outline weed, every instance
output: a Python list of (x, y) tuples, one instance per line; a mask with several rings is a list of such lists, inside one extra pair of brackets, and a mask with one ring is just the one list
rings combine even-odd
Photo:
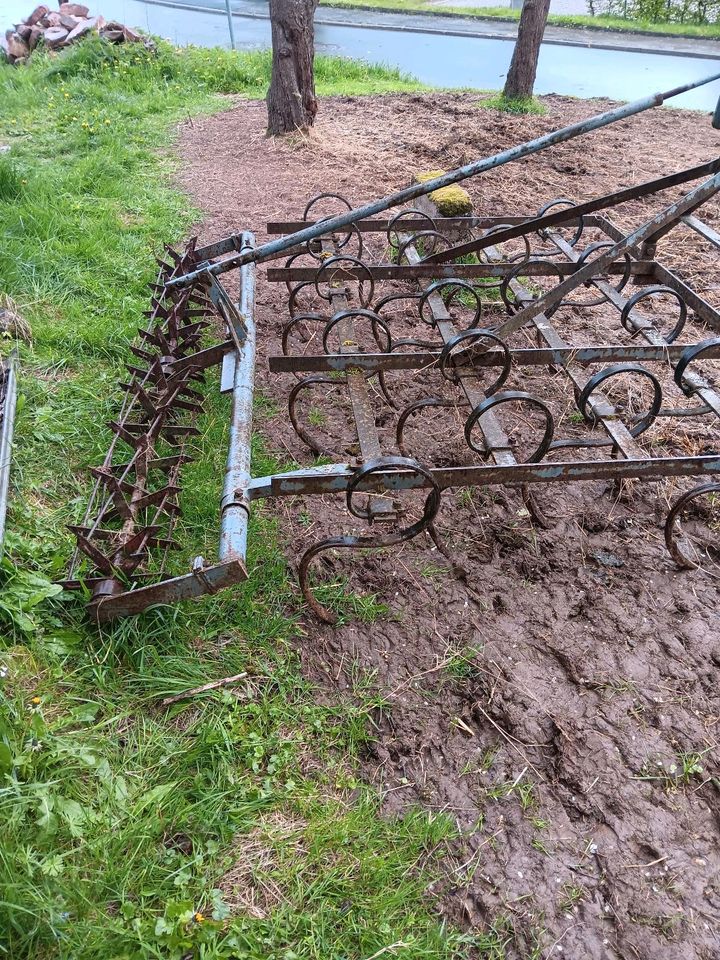
[(445, 578), (448, 574), (448, 570), (445, 565), (429, 562), (420, 567), (419, 572), (421, 576), (427, 579), (438, 578)]
[(566, 913), (570, 912), (586, 898), (586, 890), (581, 886), (568, 882), (561, 887), (558, 905), (561, 911)]
[(504, 799), (514, 796), (518, 798), (522, 810), (527, 811), (536, 805), (535, 786), (531, 781), (525, 778), (525, 770), (521, 775), (513, 781), (496, 785), (486, 789), (486, 794), (488, 798), (497, 800)]
[(471, 486), (460, 489), (457, 495), (457, 501), (460, 506), (469, 507), (473, 505), (473, 500), (475, 493), (475, 488)]
[(311, 408), (308, 413), (308, 422), (314, 426), (322, 426), (326, 424), (327, 420), (327, 415), (323, 412), (315, 408)]
[(704, 755), (711, 751), (713, 747), (700, 751), (681, 752), (678, 756), (676, 762), (671, 763), (665, 768), (661, 762), (657, 761), (654, 765), (648, 762), (643, 767), (639, 776), (633, 779), (657, 781), (663, 784), (665, 789), (669, 791), (674, 791), (689, 785), (692, 780), (704, 773), (704, 766), (702, 762)]
[(445, 672), (450, 676), (457, 679), (465, 679), (472, 676), (476, 670), (474, 661), (479, 651), (472, 647), (467, 647), (462, 650), (453, 652), (448, 658), (444, 666)]

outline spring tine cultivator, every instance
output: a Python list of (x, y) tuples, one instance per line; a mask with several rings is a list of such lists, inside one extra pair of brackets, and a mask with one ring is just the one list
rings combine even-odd
[[(102, 621), (222, 588), (246, 578), (247, 526), (254, 499), (343, 493), (356, 532), (338, 532), (308, 546), (299, 562), (300, 586), (312, 610), (325, 621), (334, 619), (311, 588), (311, 564), (326, 551), (389, 547), (427, 532), (447, 555), (434, 525), (446, 488), (499, 485), (518, 490), (535, 521), (544, 522), (533, 492), (541, 484), (576, 481), (707, 477), (704, 483), (683, 493), (668, 514), (664, 537), (671, 555), (681, 567), (694, 568), (718, 553), (713, 536), (685, 534), (720, 490), (720, 455), (710, 445), (687, 455), (645, 444), (645, 435), (658, 421), (720, 416), (720, 398), (709, 363), (720, 358), (720, 313), (654, 257), (658, 241), (672, 229), (689, 229), (720, 250), (720, 236), (696, 215), (703, 204), (720, 192), (720, 158), (585, 202), (558, 198), (533, 215), (441, 217), (426, 196), (439, 189), (645, 110), (687, 89), (720, 78), (716, 75), (608, 112), (358, 208), (336, 194), (323, 194), (308, 203), (300, 220), (267, 225), (274, 239), (256, 248), (252, 233), (242, 232), (201, 248), (191, 241), (182, 253), (168, 249), (151, 292), (151, 306), (123, 387), (125, 397), (104, 462), (93, 469), (94, 491), (83, 523), (72, 528), (78, 543), (67, 586), (88, 588), (95, 617)], [(333, 462), (272, 476), (252, 478), (250, 458), (255, 352), (254, 292), (256, 264), (288, 258), (267, 270), (267, 280), (288, 288), (288, 308), (279, 354), (269, 358), (270, 372), (294, 375), (287, 397), (289, 419), (302, 443)], [(204, 372), (221, 365), (221, 387), (232, 399), (227, 463), (219, 512), (218, 562), (196, 557), (189, 571), (169, 577), (164, 572), (175, 541), (182, 467), (202, 409)], [(350, 444), (316, 436), (304, 411), (307, 400), (342, 389), (354, 434)], [(606, 215), (614, 206), (681, 186), (686, 192), (633, 230), (623, 233)], [(432, 417), (461, 410), (463, 451), (459, 456), (433, 434)], [(564, 436), (556, 393), (566, 384), (581, 427)], [(573, 332), (566, 318), (603, 310), (602, 333)], [(219, 278), (237, 271), (240, 297), (234, 301)], [(329, 203), (344, 208), (335, 216), (312, 220), (313, 211)], [(620, 398), (622, 391), (646, 398), (640, 410)], [(411, 510), (402, 500), (411, 491), (419, 492)], [(414, 454), (418, 425), (425, 442)], [(485, 319), (500, 307), (506, 316)]]

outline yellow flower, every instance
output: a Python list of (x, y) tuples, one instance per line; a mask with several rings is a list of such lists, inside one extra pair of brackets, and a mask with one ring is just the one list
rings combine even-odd
[(202, 923), (205, 919), (204, 915), (200, 912), (196, 912), (194, 915), (194, 920), (198, 923)]
[(41, 703), (41, 698), (38, 696), (34, 696), (31, 701), (32, 703), (36, 705)]

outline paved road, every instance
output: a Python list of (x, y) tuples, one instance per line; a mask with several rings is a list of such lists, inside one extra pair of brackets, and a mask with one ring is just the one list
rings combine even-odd
[[(489, 89), (501, 88), (511, 55), (515, 24), (492, 24), (493, 38), (481, 35), (488, 22), (363, 11), (320, 8), (316, 19), (317, 51), (397, 65), (427, 83), (438, 86)], [(691, 41), (695, 57), (682, 56), (676, 40), (619, 36), (624, 44), (650, 40), (652, 44), (663, 43), (665, 53), (632, 52), (616, 47), (571, 45), (553, 29), (546, 34), (539, 60), (536, 92), (627, 100), (720, 71), (719, 59), (710, 59), (705, 49)], [(227, 23), (223, 13), (224, 0), (201, 0), (203, 6), (194, 10), (136, 0), (102, 0), (97, 4), (107, 18), (114, 17), (171, 39), (178, 44), (228, 45)], [(260, 0), (232, 0), (236, 38), (240, 49), (267, 47), (271, 43), (266, 1)], [(676, 105), (710, 111), (720, 91), (719, 83), (691, 92), (672, 102)], [(4, 0), (0, 16), (0, 27), (28, 12), (33, 0)], [(611, 45), (606, 35), (591, 35), (589, 41)], [(569, 31), (572, 44), (583, 43), (573, 31)]]

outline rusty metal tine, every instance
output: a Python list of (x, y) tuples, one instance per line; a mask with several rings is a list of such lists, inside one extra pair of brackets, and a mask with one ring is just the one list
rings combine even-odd
[[(488, 452), (496, 463), (509, 465), (517, 462), (512, 452), (509, 441), (497, 414), (491, 410), (485, 413), (478, 422), (477, 426), (483, 435)], [(427, 299), (437, 327), (446, 345), (458, 334), (441, 297), (438, 292), (434, 292)], [(465, 378), (460, 378), (460, 385), (471, 408), (475, 409), (485, 398), (486, 394)], [(405, 249), (405, 255), (410, 263), (418, 263), (421, 258), (414, 244), (410, 243)]]

